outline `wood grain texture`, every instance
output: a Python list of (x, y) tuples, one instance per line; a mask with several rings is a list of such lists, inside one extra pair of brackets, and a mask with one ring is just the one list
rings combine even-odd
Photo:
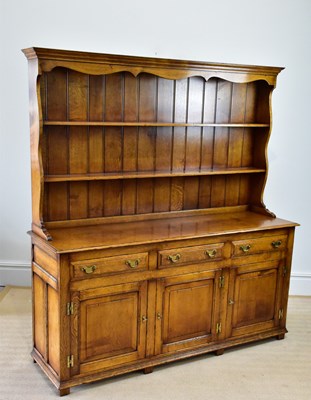
[(69, 394), (71, 386), (140, 369), (151, 373), (153, 366), (211, 351), (221, 355), (225, 348), (269, 337), (282, 338), (286, 332), (286, 317), (290, 267), (295, 223), (276, 218), (263, 204), (263, 192), (267, 176), (267, 146), (271, 131), (271, 97), (280, 68), (221, 64), (75, 52), (35, 48), (23, 50), (29, 62), (33, 221), (31, 234), (33, 247), (34, 343), (33, 357), (62, 395)]
[(29, 60), (38, 59), (40, 62), (40, 68), (44, 71), (49, 71), (58, 66), (69, 68), (85, 73), (99, 75), (127, 70), (135, 76), (142, 72), (153, 73), (166, 78), (173, 79), (182, 79), (193, 75), (195, 76), (199, 75), (203, 77), (207, 80), (214, 76), (218, 76), (224, 79), (242, 83), (261, 79), (267, 81), (270, 85), (275, 85), (277, 74), (284, 68), (276, 67), (272, 67), (231, 64), (225, 64), (184, 60), (180, 60), (140, 57), (114, 55), (74, 51), (47, 49), (35, 47), (22, 50)]
[(180, 238), (194, 238), (216, 236), (234, 231), (239, 232), (262, 231), (284, 227), (295, 226), (295, 224), (278, 218), (268, 217), (257, 213), (247, 212), (242, 212), (222, 214), (209, 214), (189, 217), (171, 218), (167, 215), (165, 219), (155, 220), (149, 220), (124, 223), (125, 222), (95, 226), (85, 226), (68, 228), (49, 229), (53, 236), (53, 240), (50, 245), (59, 253), (96, 248), (103, 248), (123, 246), (134, 244), (151, 243), (171, 241)]
[[(46, 138), (43, 142), (43, 163), (47, 185), (43, 203), (44, 219), (48, 221), (74, 219), (153, 213), (174, 210), (188, 210), (209, 207), (233, 206), (247, 203), (261, 204), (264, 179), (254, 193), (250, 194), (249, 178), (220, 176), (230, 174), (245, 174), (266, 172), (265, 151), (269, 135), (258, 129), (269, 126), (269, 106), (263, 107), (257, 112), (257, 104), (268, 103), (271, 90), (262, 81), (238, 84), (214, 78), (207, 82), (201, 77), (192, 77), (176, 81), (145, 74), (135, 77), (125, 71), (103, 76), (89, 75), (63, 69), (56, 69), (45, 74), (42, 82), (41, 93), (44, 109), (44, 127)], [(175, 180), (161, 178), (202, 176), (200, 175), (220, 175), (210, 180), (194, 178), (184, 179), (176, 191)], [(54, 186), (54, 182), (75, 182), (107, 180), (104, 184), (95, 183), (64, 186)], [(133, 182), (114, 183), (113, 180), (133, 179), (145, 179), (138, 184)], [(76, 188), (82, 188), (78, 198), (76, 192)], [(57, 95), (58, 91), (62, 95), (59, 103)]]

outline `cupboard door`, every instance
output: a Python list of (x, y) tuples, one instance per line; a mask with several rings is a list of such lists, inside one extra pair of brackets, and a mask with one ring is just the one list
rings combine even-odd
[(228, 324), (227, 328), (228, 336), (239, 336), (269, 330), (278, 327), (280, 324), (279, 314), (281, 307), (281, 296), (283, 281), (283, 274), (282, 261), (278, 260), (259, 264), (251, 264), (233, 268), (230, 273), (228, 308)]
[(76, 292), (72, 294), (74, 313), (72, 321), (72, 349), (75, 362), (71, 374), (82, 374), (113, 367), (140, 359), (145, 356), (147, 297), (147, 282), (138, 282)]
[(158, 281), (157, 288), (156, 329), (156, 354), (185, 350), (204, 345), (217, 339), (216, 325), (219, 321), (219, 287), (220, 270), (188, 274), (165, 278)]

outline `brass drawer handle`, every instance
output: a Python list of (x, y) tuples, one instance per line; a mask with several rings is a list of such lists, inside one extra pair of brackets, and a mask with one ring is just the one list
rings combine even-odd
[(93, 273), (96, 269), (96, 265), (92, 265), (90, 266), (82, 267), (81, 270), (82, 271), (87, 274), (89, 274)]
[(251, 249), (251, 245), (247, 244), (249, 245), (244, 245), (240, 246), (240, 250), (241, 250), (245, 253), (249, 251)]
[(141, 261), (141, 259), (136, 259), (134, 260), (126, 260), (125, 263), (127, 265), (131, 268), (136, 268), (139, 264)]
[(277, 248), (281, 246), (282, 242), (281, 240), (276, 240), (278, 241), (274, 241), (270, 244), (275, 248)]
[(181, 258), (181, 256), (178, 252), (176, 255), (170, 255), (166, 258), (173, 263), (174, 263), (178, 262)]
[(206, 255), (210, 258), (214, 258), (216, 256), (217, 252), (217, 250), (215, 249), (211, 249), (213, 250), (207, 250), (205, 251)]

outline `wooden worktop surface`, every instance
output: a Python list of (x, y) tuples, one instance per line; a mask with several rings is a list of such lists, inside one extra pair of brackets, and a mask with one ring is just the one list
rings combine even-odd
[(122, 223), (116, 223), (86, 226), (51, 229), (50, 233), (53, 239), (47, 243), (58, 253), (62, 253), (100, 249), (142, 244), (146, 244), (184, 239), (188, 239), (201, 238), (220, 235), (264, 230), (297, 226), (295, 223), (277, 218), (268, 217), (261, 214), (248, 211), (223, 214), (200, 215), (175, 218), (170, 218), (154, 220), (150, 220)]

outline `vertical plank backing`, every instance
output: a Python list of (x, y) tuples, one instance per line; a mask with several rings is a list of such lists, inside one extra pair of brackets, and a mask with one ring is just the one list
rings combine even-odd
[(122, 195), (121, 197), (122, 189), (122, 181), (120, 180), (114, 180), (110, 181), (104, 181), (104, 216), (113, 216), (120, 215), (121, 213), (121, 205)]
[(46, 192), (48, 200), (48, 204), (47, 221), (51, 221), (64, 220), (69, 219), (69, 211), (67, 206), (68, 198), (68, 182), (58, 182), (56, 183), (44, 184), (47, 188)]
[(46, 88), (47, 92), (46, 97), (46, 120), (67, 120), (67, 70), (60, 68), (57, 68), (46, 74), (47, 79), (46, 84)]
[[(187, 122), (194, 123), (202, 122), (203, 118), (204, 93), (205, 85), (204, 78), (194, 77), (189, 78), (188, 93), (187, 118)], [(195, 127), (187, 128), (186, 145), (186, 150), (185, 171), (189, 171), (193, 170), (198, 171), (201, 166), (201, 147), (202, 141), (201, 132), (201, 128)], [(199, 199), (199, 177), (192, 177), (190, 178), (185, 178), (184, 183), (184, 209), (195, 209), (198, 207)]]
[[(244, 123), (245, 119), (245, 113), (247, 89), (247, 84), (233, 84), (232, 91), (231, 118), (230, 123)], [(244, 128), (231, 128), (229, 131), (228, 162), (228, 168), (240, 167), (242, 163), (242, 155), (244, 131)], [(226, 191), (225, 206), (234, 206), (239, 204), (240, 188), (240, 175), (226, 176)]]
[[(103, 105), (104, 98), (103, 93), (105, 80), (103, 76), (95, 76), (91, 75), (89, 78), (89, 117), (90, 121), (103, 121), (103, 111), (104, 103)], [(100, 127), (89, 127), (89, 173), (104, 172), (103, 153), (103, 129)]]
[(249, 192), (255, 188), (250, 185), (251, 178), (250, 175), (246, 174), (242, 174), (240, 178), (240, 184), (239, 203), (240, 205), (244, 205), (249, 204), (249, 200), (251, 196), (251, 192)]
[(103, 190), (104, 186), (104, 182), (102, 181), (90, 181), (89, 183), (88, 196), (88, 216), (91, 218), (102, 217), (103, 215), (104, 199)]
[(211, 207), (223, 207), (225, 203), (226, 183), (226, 177), (224, 176), (219, 176), (215, 175), (217, 176), (212, 176), (211, 183), (212, 181), (211, 200)]
[[(201, 123), (203, 118), (202, 111), (203, 113), (204, 90), (205, 84), (203, 78), (195, 77), (189, 78), (188, 97), (188, 102), (187, 123)], [(201, 163), (200, 157), (201, 153), (201, 128), (197, 127), (192, 127), (187, 129), (186, 152), (186, 159), (185, 170), (188, 171), (195, 170), (199, 170)]]
[[(67, 74), (66, 70), (58, 68), (46, 74), (46, 88), (47, 92), (45, 97), (46, 107), (46, 120), (56, 120), (65, 121), (67, 118)], [(46, 126), (44, 130), (47, 137), (48, 150), (47, 155), (47, 174), (66, 174), (68, 171), (68, 140), (65, 126), (60, 126), (50, 127)]]
[(173, 211), (179, 211), (183, 209), (184, 199), (184, 178), (182, 177), (171, 178), (171, 189), (170, 210)]
[(154, 212), (162, 212), (169, 211), (170, 209), (170, 205), (171, 201), (170, 196), (170, 178), (158, 178), (155, 180), (154, 187)]
[[(70, 121), (86, 121), (89, 117), (89, 79), (88, 75), (68, 70), (68, 116)], [(75, 127), (70, 127), (69, 136), (69, 172), (72, 174), (87, 173), (89, 168), (88, 163), (88, 128), (80, 126)], [(71, 182), (69, 185), (69, 219), (87, 218), (88, 214), (88, 186), (87, 182)]]
[[(230, 123), (232, 98), (232, 83), (218, 79), (217, 90), (217, 94), (215, 116), (215, 123)], [(221, 128), (219, 127), (215, 129), (214, 149), (213, 162), (213, 168), (223, 168), (227, 167), (228, 161), (228, 146), (229, 142), (228, 134), (229, 128)], [(226, 176), (215, 176), (212, 178), (211, 199), (211, 207), (221, 207), (224, 205), (226, 188)]]
[[(128, 73), (125, 73), (124, 78), (124, 121), (129, 122), (136, 122), (138, 119), (138, 105), (139, 95), (138, 91), (139, 87), (139, 79)], [(135, 127), (124, 127), (123, 152), (123, 171), (137, 171), (137, 155), (138, 133), (138, 129)]]
[[(90, 75), (89, 80), (89, 119), (92, 121), (102, 121), (104, 116), (104, 100), (105, 78), (104, 76), (96, 76)], [(103, 128), (99, 127), (89, 127), (89, 162), (88, 173), (104, 172), (104, 145)], [(90, 181), (88, 185), (88, 215), (90, 218), (95, 217), (101, 217), (103, 214), (103, 182)]]
[[(245, 123), (252, 123), (256, 122), (256, 112), (257, 94), (258, 96), (257, 89), (257, 82), (247, 83), (246, 103), (245, 112)], [(243, 136), (243, 144), (241, 160), (241, 166), (244, 167), (251, 166), (253, 159), (253, 131), (249, 128), (245, 128)]]
[[(229, 123), (230, 121), (231, 108), (232, 94), (232, 83), (220, 80), (219, 80), (218, 84), (217, 93), (217, 97), (215, 117), (215, 123)], [(215, 129), (214, 153), (213, 166), (214, 168), (225, 167), (227, 166), (228, 158), (228, 128), (219, 128), (219, 127)]]
[[(140, 77), (139, 106), (139, 120), (142, 122), (155, 122), (157, 118), (156, 98), (157, 100), (157, 78), (143, 73)], [(139, 129), (138, 152), (138, 171), (152, 171), (155, 167), (155, 143), (156, 129), (152, 127), (142, 127)]]
[(198, 208), (199, 198), (199, 177), (185, 177), (184, 180), (184, 202), (183, 209), (185, 210), (196, 209)]
[(203, 208), (210, 208), (211, 206), (211, 179), (213, 179), (209, 176), (201, 176), (199, 180), (199, 199), (198, 208), (202, 209)]
[(136, 209), (138, 214), (150, 213), (153, 212), (154, 208), (153, 204), (154, 198), (154, 180), (152, 179), (140, 179), (138, 184), (137, 185), (137, 202)]
[[(135, 78), (132, 74), (126, 73), (124, 75), (124, 121), (129, 122), (134, 122), (138, 120), (139, 78)], [(123, 142), (123, 171), (127, 172), (132, 171), (136, 171), (138, 166), (138, 128), (134, 127), (124, 127)], [(136, 210), (137, 180), (123, 180), (122, 203), (122, 214), (124, 215), (135, 214)]]
[(273, 89), (273, 87), (268, 85), (268, 83), (264, 81), (258, 81), (257, 83), (256, 81), (257, 87), (257, 92), (256, 113), (256, 121), (259, 123), (265, 123), (269, 124), (270, 122), (270, 95)]
[(257, 86), (258, 88), (258, 82), (252, 82), (247, 84), (247, 95), (246, 99), (245, 118), (245, 123), (256, 123), (256, 109), (258, 93)]
[(50, 126), (46, 126), (44, 135), (45, 135), (47, 142), (48, 150), (46, 158), (45, 168), (46, 174), (54, 175), (61, 174), (68, 174), (68, 147), (67, 128), (63, 126), (58, 126), (54, 127)]
[[(187, 123), (188, 89), (188, 79), (183, 79), (175, 81), (174, 88), (174, 122), (179, 123)], [(186, 128), (182, 127), (175, 127), (173, 133), (172, 163), (172, 171), (185, 171), (186, 153)], [(184, 179), (181, 177), (171, 178), (171, 188), (170, 211), (178, 211), (183, 209), (184, 199)]]
[[(183, 79), (175, 81), (174, 106), (174, 121), (177, 123), (185, 123), (187, 120), (187, 103), (188, 83), (188, 79)], [(174, 130), (173, 137), (172, 170), (175, 171), (183, 171), (185, 167), (185, 155), (186, 133), (186, 129), (183, 127), (175, 127)]]
[[(215, 119), (217, 96), (217, 88), (218, 86), (217, 79), (213, 78), (205, 82), (203, 117), (203, 122), (208, 123), (214, 123)], [(204, 127), (202, 131), (201, 161), (201, 170), (212, 169), (213, 167), (214, 148), (215, 132), (215, 128), (211, 127)], [(199, 201), (198, 208), (207, 208), (211, 207), (211, 200), (212, 178), (202, 176), (199, 181)]]
[(88, 182), (82, 182), (76, 181), (78, 182), (70, 182), (69, 185), (70, 196), (69, 201), (70, 219), (79, 219), (88, 217), (88, 207), (89, 209), (88, 200)]
[(224, 205), (227, 206), (233, 206), (238, 205), (239, 201), (240, 185), (240, 175), (227, 175), (226, 178), (225, 182), (226, 186), (225, 197), (225, 201)]
[[(115, 121), (117, 122), (122, 121), (123, 115), (123, 101), (122, 101), (124, 90), (124, 81), (123, 76), (121, 73), (106, 75), (105, 106), (105, 121)], [(118, 172), (122, 170), (122, 128), (118, 127), (106, 127), (105, 132), (105, 172)]]
[[(172, 167), (171, 163), (172, 159), (172, 128), (168, 127), (162, 127), (157, 129), (156, 140), (156, 156), (155, 169), (158, 171), (170, 171)], [(158, 81), (157, 110), (157, 122), (173, 122), (173, 109), (174, 101), (173, 92), (174, 88), (173, 81), (165, 79), (159, 78)], [(154, 189), (154, 212), (169, 211), (170, 207), (170, 179), (156, 179)]]
[(136, 213), (136, 197), (137, 185), (137, 181), (136, 179), (132, 179), (128, 180), (127, 179), (123, 180), (122, 201), (122, 215), (132, 215)]
[[(211, 79), (205, 83), (204, 113), (204, 117), (203, 122), (208, 123), (214, 123), (215, 121), (216, 104), (217, 98), (217, 79)], [(214, 127), (204, 127), (202, 134), (202, 140), (201, 163), (201, 169), (211, 169), (213, 166), (214, 140)]]
[(82, 174), (88, 172), (88, 149), (87, 132), (88, 128), (84, 127), (70, 127), (69, 132), (69, 170), (70, 174)]
[[(157, 122), (166, 122), (168, 123), (173, 121), (173, 107), (174, 103), (173, 92), (174, 87), (173, 85), (173, 81), (161, 78), (158, 78), (157, 108)], [(161, 171), (171, 171), (171, 162), (172, 140), (172, 128), (168, 127), (162, 127), (157, 129), (156, 144), (156, 160), (155, 164), (156, 170)]]
[[(121, 74), (114, 74), (105, 76), (104, 111), (104, 121), (122, 121), (122, 104), (123, 80)], [(117, 172), (122, 170), (122, 128), (116, 127), (106, 127), (104, 137), (104, 172)]]
[[(140, 75), (139, 108), (139, 120), (149, 122), (156, 121), (157, 115), (157, 105), (156, 101), (157, 97), (157, 78), (153, 76), (145, 74)], [(155, 167), (155, 152), (156, 128), (152, 127), (143, 127), (139, 129), (138, 146), (138, 171), (152, 171)], [(154, 187), (154, 183), (152, 179), (142, 179), (137, 187), (137, 213), (146, 213), (153, 212)]]
[(254, 135), (256, 134), (260, 134), (260, 131), (257, 131), (257, 129), (255, 133), (253, 128), (244, 128), (243, 143), (241, 162), (241, 166), (244, 167), (248, 167), (253, 166), (254, 152)]
[[(46, 92), (45, 97), (45, 106), (46, 104), (45, 117), (48, 120), (67, 120), (67, 70), (58, 68), (46, 74), (45, 85)], [(64, 174), (68, 173), (68, 139), (66, 127), (58, 126), (53, 127), (44, 126), (44, 134), (47, 147), (45, 155), (46, 159), (44, 164), (45, 170), (45, 174)], [(67, 219), (67, 184), (60, 185), (52, 183), (45, 185), (47, 190), (47, 205), (45, 211), (46, 221), (58, 219)]]

